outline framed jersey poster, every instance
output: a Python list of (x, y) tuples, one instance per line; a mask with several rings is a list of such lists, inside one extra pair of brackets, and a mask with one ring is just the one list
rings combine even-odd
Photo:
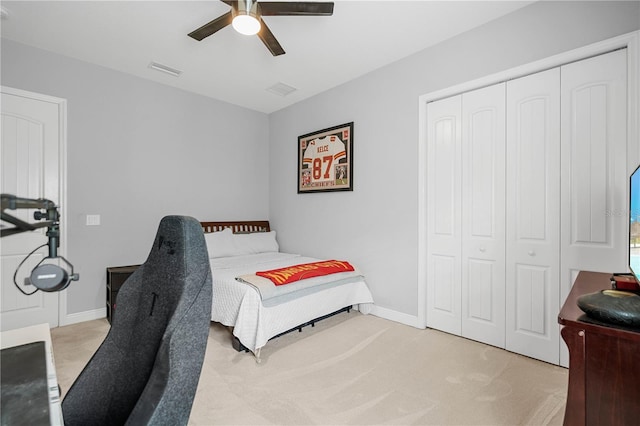
[(353, 191), (353, 122), (303, 135), (298, 137), (298, 193), (304, 193), (334, 191)]

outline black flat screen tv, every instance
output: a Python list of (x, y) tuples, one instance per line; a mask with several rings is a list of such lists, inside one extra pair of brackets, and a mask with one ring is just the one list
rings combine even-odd
[(634, 275), (637, 281), (640, 282), (640, 165), (631, 175), (629, 183), (629, 243), (628, 260), (629, 268)]

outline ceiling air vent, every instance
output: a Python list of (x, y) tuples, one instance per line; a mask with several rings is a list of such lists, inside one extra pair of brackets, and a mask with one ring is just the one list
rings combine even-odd
[(166, 73), (175, 77), (178, 77), (182, 72), (182, 71), (175, 69), (159, 63), (155, 62), (151, 62), (149, 65), (149, 68), (162, 72)]
[(293, 87), (283, 83), (280, 82), (266, 89), (268, 91), (277, 95), (284, 97), (297, 90), (297, 89)]

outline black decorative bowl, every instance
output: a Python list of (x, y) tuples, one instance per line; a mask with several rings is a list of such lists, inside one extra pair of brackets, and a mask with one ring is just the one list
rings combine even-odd
[(615, 290), (603, 290), (598, 292), (582, 295), (577, 300), (577, 305), (590, 317), (599, 321), (634, 328), (640, 328), (640, 296), (634, 293), (630, 292)]

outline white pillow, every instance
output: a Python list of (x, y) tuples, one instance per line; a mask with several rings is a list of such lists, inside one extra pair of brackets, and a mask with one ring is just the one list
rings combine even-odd
[(279, 246), (276, 239), (276, 231), (271, 231), (269, 232), (260, 232), (245, 234), (233, 234), (233, 238), (237, 248), (241, 254), (255, 254), (267, 252), (279, 252)]
[(279, 247), (276, 238), (276, 231), (266, 232), (259, 232), (247, 234), (233, 234), (230, 228), (226, 228), (222, 231), (210, 233), (205, 233), (205, 240), (209, 256), (209, 258), (214, 258), (236, 256), (261, 253), (266, 252), (279, 252)]
[(214, 258), (231, 256), (235, 256), (235, 250), (233, 242), (233, 234), (230, 228), (226, 228), (222, 231), (210, 233), (205, 233), (205, 242), (208, 250), (209, 258)]

